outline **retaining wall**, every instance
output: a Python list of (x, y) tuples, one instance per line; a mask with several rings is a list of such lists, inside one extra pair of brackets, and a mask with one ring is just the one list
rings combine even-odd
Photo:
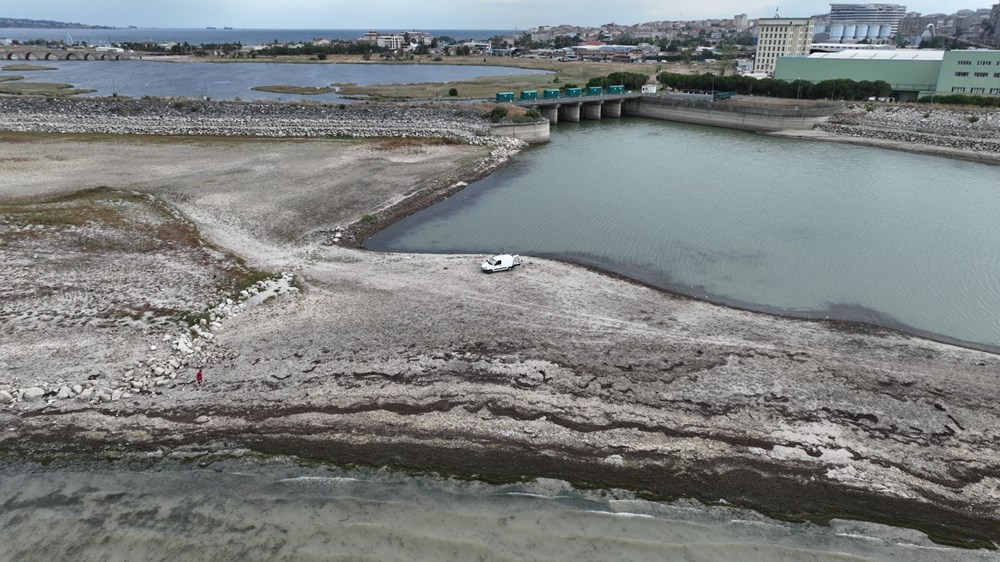
[(739, 129), (761, 132), (784, 130), (807, 130), (828, 120), (831, 115), (842, 108), (843, 104), (830, 104), (825, 106), (779, 107), (765, 107), (741, 104), (730, 100), (717, 102), (697, 100), (680, 100), (657, 96), (643, 96), (633, 103), (625, 103), (622, 112), (626, 115)]
[(493, 136), (502, 136), (516, 138), (532, 144), (548, 142), (550, 137), (550, 123), (548, 119), (540, 121), (527, 123), (503, 123), (490, 126), (490, 134)]

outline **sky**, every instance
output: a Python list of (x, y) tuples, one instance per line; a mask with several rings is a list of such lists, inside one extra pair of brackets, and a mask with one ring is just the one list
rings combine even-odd
[[(24, 18), (121, 27), (197, 28), (230, 26), (239, 28), (343, 29), (526, 29), (540, 25), (559, 25), (596, 26), (607, 23), (632, 24), (650, 21), (729, 18), (738, 13), (745, 13), (752, 17), (772, 17), (777, 7), (782, 17), (802, 17), (830, 12), (828, 1), (794, 0), (778, 3), (774, 0), (569, 0), (553, 1), (523, 0), (296, 0), (172, 0), (165, 2), (138, 2), (134, 0), (90, 0), (86, 2), (68, 2), (64, 0), (33, 0), (29, 2), (4, 2), (7, 7), (0, 7), (0, 17)], [(920, 0), (905, 3), (907, 10), (925, 13), (953, 13), (961, 9), (989, 8), (996, 0)]]

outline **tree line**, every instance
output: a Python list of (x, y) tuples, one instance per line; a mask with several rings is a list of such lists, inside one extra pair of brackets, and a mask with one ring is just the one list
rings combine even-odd
[(679, 90), (730, 91), (743, 95), (753, 95), (784, 98), (862, 100), (874, 97), (890, 97), (892, 92), (891, 84), (884, 81), (856, 81), (849, 79), (836, 79), (813, 82), (802, 80), (788, 81), (769, 78), (759, 79), (741, 75), (719, 76), (709, 73), (698, 75), (679, 74), (663, 72), (657, 75), (658, 82), (664, 86)]
[(591, 78), (585, 86), (590, 87), (599, 86), (605, 89), (609, 86), (614, 85), (624, 85), (626, 91), (630, 91), (641, 90), (642, 86), (647, 82), (648, 78), (647, 74), (628, 72), (613, 72), (606, 76)]

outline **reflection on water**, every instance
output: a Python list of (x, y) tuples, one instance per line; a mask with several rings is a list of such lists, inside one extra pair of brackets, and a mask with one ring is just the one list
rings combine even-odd
[(908, 560), (919, 561), (996, 560), (994, 553), (953, 549), (934, 545), (917, 532), (869, 524), (836, 521), (831, 527), (777, 522), (748, 512), (722, 507), (709, 508), (689, 503), (664, 504), (635, 499), (626, 493), (606, 491), (580, 492), (557, 480), (499, 486), (404, 475), (388, 471), (351, 471), (270, 464), (258, 465), (231, 464), (220, 470), (181, 469), (156, 471), (27, 472), (8, 469), (0, 474), (0, 560), (235, 560), (606, 560), (787, 561)]
[(515, 162), (439, 204), (389, 227), (365, 242), (368, 247), (383, 250), (431, 252), (491, 252), (501, 250), (539, 256), (563, 257), (609, 269), (662, 287), (739, 306), (797, 316), (825, 316), (906, 327), (917, 333), (1000, 348), (1000, 224), (995, 215), (1000, 206), (1000, 167), (858, 146), (768, 137), (739, 131), (639, 119), (557, 124), (549, 143), (519, 154)]

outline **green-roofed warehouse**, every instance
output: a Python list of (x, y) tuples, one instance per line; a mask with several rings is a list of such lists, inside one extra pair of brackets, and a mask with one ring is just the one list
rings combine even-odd
[(808, 56), (792, 57), (779, 57), (773, 77), (787, 81), (804, 80), (815, 82), (834, 79), (869, 80), (882, 80), (890, 84), (895, 97), (902, 101), (912, 101), (921, 96), (939, 93), (960, 93), (980, 95), (1000, 95), (1000, 50), (954, 50), (950, 51), (900, 49), (886, 51), (848, 50), (832, 53), (815, 53)]

